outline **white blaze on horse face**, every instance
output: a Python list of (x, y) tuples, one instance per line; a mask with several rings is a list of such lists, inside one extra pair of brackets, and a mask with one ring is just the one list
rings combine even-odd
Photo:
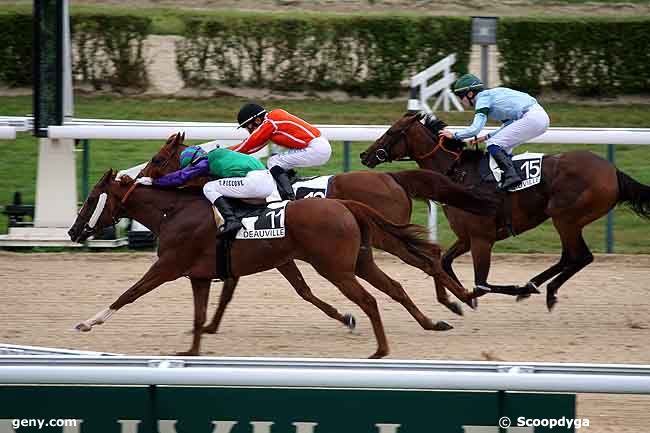
[(104, 209), (107, 198), (107, 193), (103, 192), (99, 197), (97, 205), (88, 223), (89, 228), (94, 228), (96, 224)]

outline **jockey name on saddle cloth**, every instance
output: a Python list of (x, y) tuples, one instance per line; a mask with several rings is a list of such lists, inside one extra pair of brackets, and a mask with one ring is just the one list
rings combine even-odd
[[(525, 189), (541, 182), (542, 172), (542, 159), (545, 154), (526, 152), (525, 153), (517, 155), (512, 158), (513, 164), (516, 170), (520, 175), (522, 182), (507, 190), (511, 192)], [(489, 159), (489, 165), (493, 175), (497, 183), (500, 184), (502, 172), (493, 157), (490, 154)]]
[(285, 237), (285, 214), (286, 206), (290, 201), (276, 202), (268, 203), (266, 207), (256, 212), (257, 216), (250, 216), (244, 217), (241, 221), (244, 227), (237, 232), (236, 239), (257, 239), (280, 238)]

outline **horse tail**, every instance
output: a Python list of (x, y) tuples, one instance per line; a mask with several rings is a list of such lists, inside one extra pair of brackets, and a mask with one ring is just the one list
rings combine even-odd
[(410, 197), (418, 199), (435, 201), (479, 215), (495, 215), (500, 202), (494, 194), (481, 193), (481, 189), (469, 188), (456, 183), (444, 175), (430, 170), (414, 169), (387, 173), (405, 190)]
[(621, 203), (630, 205), (633, 211), (640, 216), (650, 219), (650, 186), (645, 185), (635, 180), (628, 175), (617, 169), (617, 177), (619, 193), (617, 203)]
[(407, 263), (417, 267), (433, 276), (433, 270), (437, 268), (436, 264), (440, 257), (440, 248), (428, 239), (429, 231), (424, 227), (413, 224), (395, 224), (387, 220), (376, 211), (369, 207), (359, 202), (348, 200), (339, 200), (354, 216), (361, 229), (363, 245), (370, 243), (374, 246), (400, 258)]

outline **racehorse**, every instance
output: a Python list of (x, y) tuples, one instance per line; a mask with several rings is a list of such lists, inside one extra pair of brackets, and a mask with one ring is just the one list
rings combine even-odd
[[(604, 159), (588, 151), (572, 151), (543, 157), (541, 169), (542, 177), (540, 184), (508, 194), (508, 202), (511, 230), (517, 234), (530, 230), (550, 217), (561, 239), (562, 255), (558, 262), (528, 281), (523, 287), (490, 285), (487, 281), (493, 243), (511, 236), (503, 218), (478, 216), (451, 206), (442, 207), (458, 240), (445, 253), (442, 260), (443, 268), (457, 280), (452, 268), (452, 261), (471, 249), (474, 266), (476, 289), (481, 295), (490, 291), (527, 297), (531, 293), (536, 293), (539, 286), (553, 278), (547, 285), (546, 302), (550, 311), (556, 303), (559, 286), (594, 260), (581, 232), (584, 227), (604, 215), (620, 203), (629, 204), (636, 214), (650, 219), (650, 187), (639, 183)], [(438, 132), (447, 125), (432, 115), (421, 112), (406, 114), (396, 122), (360, 156), (362, 163), (371, 168), (381, 163), (407, 159), (415, 161), (419, 167), (439, 172), (464, 185), (480, 185), (479, 164), (485, 153), (477, 149), (466, 149), (463, 141), (438, 137)], [(494, 194), (493, 185), (484, 185), (485, 195)]]
[[(311, 264), (318, 273), (330, 281), (348, 298), (359, 306), (370, 319), (378, 346), (371, 358), (379, 358), (388, 354), (389, 349), (376, 301), (356, 279), (355, 274), (401, 303), (425, 330), (446, 330), (452, 327), (442, 321), (434, 323), (415, 306), (400, 284), (383, 273), (371, 258), (369, 239), (380, 238), (388, 250), (422, 268), (432, 269), (437, 258), (432, 255), (432, 245), (426, 238), (426, 229), (416, 225), (396, 225), (386, 220), (375, 211), (360, 203), (344, 200), (316, 199), (290, 202), (285, 207), (286, 234), (283, 238), (235, 240), (231, 248), (230, 272), (235, 278), (285, 266), (295, 260), (302, 260)], [(123, 293), (114, 303), (91, 318), (76, 325), (79, 331), (90, 331), (93, 326), (103, 323), (118, 310), (164, 283), (185, 276), (190, 277), (194, 298), (194, 322), (192, 347), (179, 355), (198, 355), (205, 321), (210, 282), (223, 272), (224, 263), (217, 258), (218, 237), (210, 203), (201, 195), (141, 186), (135, 189), (132, 179), (115, 180), (116, 173), (110, 169), (92, 189), (68, 234), (74, 242), (81, 242), (124, 217), (135, 218), (159, 237), (158, 259), (140, 280)], [(347, 319), (330, 305), (323, 303), (323, 312), (345, 324)], [(217, 313), (211, 324), (216, 329), (229, 299), (222, 295)]]
[[(377, 211), (385, 218), (397, 224), (409, 224), (412, 212), (412, 197), (425, 200), (433, 200), (459, 207), (473, 213), (485, 215), (495, 213), (497, 202), (490, 197), (482, 198), (472, 191), (459, 186), (440, 174), (424, 170), (406, 170), (398, 172), (386, 173), (364, 171), (343, 173), (332, 176), (327, 192), (327, 198), (354, 200), (365, 204)], [(155, 178), (165, 175), (180, 168), (180, 153), (187, 147), (184, 143), (185, 135), (178, 133), (170, 136), (167, 141), (158, 152), (142, 170), (140, 175)], [(447, 275), (437, 261), (434, 275), (433, 274), (437, 300), (456, 314), (462, 315), (462, 308), (455, 302), (450, 301), (445, 288), (449, 289), (457, 298), (474, 308), (476, 302), (471, 293), (465, 290), (461, 284)], [(191, 180), (187, 186), (202, 186), (208, 178)], [(440, 257), (440, 249), (438, 245), (432, 244), (432, 255)], [(383, 250), (381, 239), (372, 239), (372, 245)], [(299, 271), (296, 266), (292, 273), (299, 275)], [(417, 267), (418, 263), (408, 263)]]

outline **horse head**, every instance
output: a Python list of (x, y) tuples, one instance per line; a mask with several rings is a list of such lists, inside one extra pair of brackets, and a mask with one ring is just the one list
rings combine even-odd
[(143, 169), (141, 172), (141, 176), (157, 178), (174, 171), (180, 169), (180, 153), (187, 147), (184, 143), (185, 133), (178, 132), (170, 136), (162, 147), (152, 158)]
[(73, 242), (82, 243), (91, 236), (95, 235), (103, 229), (116, 223), (120, 217), (118, 213), (120, 206), (120, 200), (113, 194), (111, 194), (110, 187), (114, 182), (117, 173), (113, 169), (109, 169), (100, 180), (93, 188), (80, 210), (74, 223), (68, 232), (68, 234)]
[[(183, 133), (172, 134), (162, 147), (152, 158), (143, 169), (140, 175), (153, 178), (157, 178), (165, 175), (180, 169), (180, 153), (189, 146), (184, 144), (185, 134)], [(199, 177), (189, 181), (183, 186), (194, 188), (201, 188), (206, 182), (210, 180), (208, 177)]]
[(390, 162), (398, 160), (415, 160), (422, 168), (433, 168), (427, 165), (433, 160), (444, 154), (444, 159), (458, 160), (464, 146), (464, 142), (457, 140), (439, 139), (438, 132), (447, 126), (444, 122), (438, 119), (434, 115), (424, 112), (416, 113), (407, 113), (393, 124), (390, 128), (365, 151), (360, 154), (361, 162), (368, 167), (372, 168), (384, 162)]

